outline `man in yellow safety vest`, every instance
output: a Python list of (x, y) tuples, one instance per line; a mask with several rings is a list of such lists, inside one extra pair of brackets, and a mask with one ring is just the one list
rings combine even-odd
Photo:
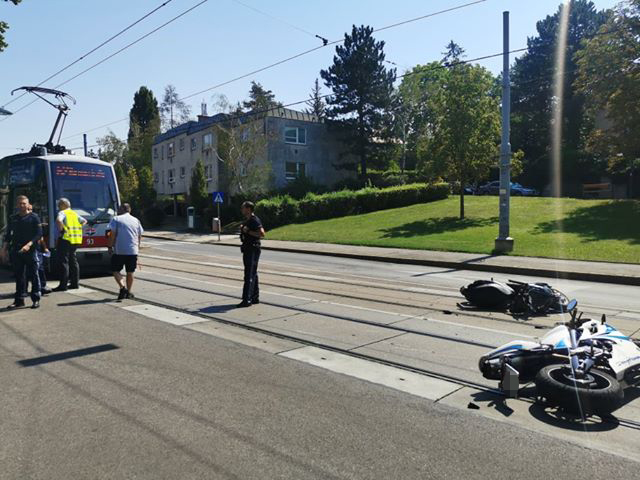
[(76, 250), (82, 243), (82, 227), (88, 221), (72, 210), (70, 201), (66, 198), (59, 198), (58, 205), (59, 212), (56, 221), (57, 230), (59, 233), (56, 255), (59, 263), (60, 281), (59, 286), (52, 290), (56, 292), (79, 288), (79, 267), (76, 255)]

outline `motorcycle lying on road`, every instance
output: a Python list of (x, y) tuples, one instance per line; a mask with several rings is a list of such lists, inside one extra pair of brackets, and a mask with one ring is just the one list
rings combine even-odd
[(505, 283), (492, 280), (477, 280), (468, 285), (464, 286), (459, 290), (468, 302), (467, 306), (493, 310), (507, 310), (514, 315), (520, 316), (537, 315), (544, 315), (550, 313), (561, 313), (565, 310), (569, 299), (561, 292), (546, 283), (528, 283), (511, 280)]
[(600, 321), (585, 318), (578, 311), (576, 300), (572, 300), (566, 307), (571, 316), (570, 321), (552, 328), (538, 343), (530, 341), (512, 341), (485, 354), (479, 359), (479, 368), (485, 378), (500, 380), (500, 388), (510, 396), (516, 396), (520, 384), (534, 380), (539, 398), (545, 398), (547, 403), (571, 411), (576, 411), (584, 416), (589, 414), (606, 415), (618, 408), (624, 399), (624, 389), (640, 384), (640, 341), (629, 338), (607, 323), (605, 314)]

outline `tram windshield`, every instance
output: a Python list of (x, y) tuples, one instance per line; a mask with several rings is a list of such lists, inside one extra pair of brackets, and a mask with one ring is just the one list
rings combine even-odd
[(70, 161), (72, 162), (52, 162), (51, 167), (51, 173), (54, 196), (54, 201), (62, 197), (68, 198), (71, 203), (72, 209), (92, 223), (107, 223), (115, 213), (117, 205), (117, 197), (115, 189), (115, 181), (110, 167), (96, 164)]

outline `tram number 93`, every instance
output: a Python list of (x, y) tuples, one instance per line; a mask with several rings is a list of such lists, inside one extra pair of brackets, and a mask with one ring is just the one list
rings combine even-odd
[(87, 238), (86, 240), (85, 238), (85, 243), (87, 246), (91, 246), (95, 244), (95, 240), (92, 238)]

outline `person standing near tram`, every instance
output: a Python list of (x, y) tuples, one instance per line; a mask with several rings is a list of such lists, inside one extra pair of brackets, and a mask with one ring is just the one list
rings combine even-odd
[(79, 288), (79, 277), (80, 275), (79, 266), (76, 255), (76, 250), (82, 243), (82, 227), (88, 221), (72, 210), (70, 201), (66, 198), (59, 198), (58, 205), (59, 212), (56, 221), (57, 230), (59, 237), (57, 243), (57, 256), (59, 264), (60, 280), (60, 285), (52, 290), (55, 292), (65, 291), (68, 289), (75, 289)]
[(16, 279), (16, 288), (14, 302), (6, 308), (11, 309), (25, 307), (24, 299), (26, 292), (28, 277), (32, 285), (31, 292), (32, 308), (38, 308), (40, 299), (40, 284), (37, 270), (36, 247), (42, 236), (41, 222), (38, 216), (30, 211), (29, 199), (23, 195), (16, 197), (17, 214), (11, 216), (8, 224), (1, 254), (3, 258), (10, 256)]

